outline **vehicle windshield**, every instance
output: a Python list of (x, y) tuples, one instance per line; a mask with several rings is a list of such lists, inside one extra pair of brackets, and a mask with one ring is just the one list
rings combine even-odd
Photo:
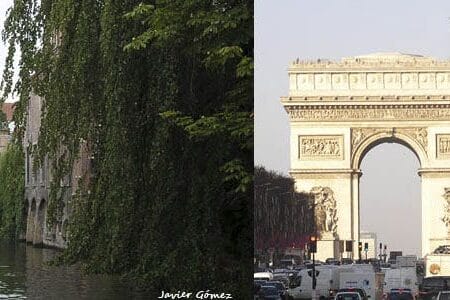
[(364, 290), (355, 288), (343, 288), (345, 289), (341, 289), (337, 292), (354, 292), (358, 293), (362, 296), (364, 296), (365, 292)]
[(391, 293), (389, 297), (390, 300), (412, 300), (414, 299), (412, 295), (413, 294), (407, 293)]
[(284, 283), (278, 282), (267, 282), (266, 285), (274, 286), (277, 290), (284, 290), (285, 288), (283, 284)]
[(450, 300), (450, 293), (441, 293), (438, 299), (441, 300)]
[(336, 296), (336, 300), (359, 300), (360, 298), (358, 294), (354, 293), (342, 293), (344, 294), (339, 294)]
[(425, 287), (438, 287), (440, 288), (444, 286), (445, 285), (444, 281), (447, 280), (447, 282), (449, 278), (430, 277), (432, 278), (427, 278), (423, 279), (423, 281), (422, 285)]
[(271, 286), (263, 286), (262, 289), (264, 293), (264, 295), (268, 296), (271, 295), (278, 295), (278, 291), (275, 287)]
[(300, 286), (301, 284), (302, 276), (292, 276), (291, 278), (290, 276), (289, 282), (289, 286), (290, 288), (294, 288)]

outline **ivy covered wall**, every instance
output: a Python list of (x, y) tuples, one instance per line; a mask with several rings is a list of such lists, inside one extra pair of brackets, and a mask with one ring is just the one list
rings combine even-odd
[[(252, 231), (253, 115), (253, 1), (160, 0), (156, 1), (119, 0), (16, 0), (6, 20), (3, 38), (10, 46), (1, 88), (4, 98), (13, 91), (19, 95), (15, 118), (18, 138), (26, 127), (24, 112), (32, 91), (44, 99), (39, 142), (33, 149), (38, 165), (47, 155), (52, 163), (53, 184), (48, 203), (47, 220), (51, 224), (58, 213), (60, 179), (69, 173), (79, 154), (80, 143), (87, 140), (92, 157), (92, 177), (88, 184), (81, 186), (73, 202), (73, 212), (69, 226), (69, 246), (62, 259), (67, 263), (82, 262), (89, 271), (126, 274), (157, 290), (212, 289), (232, 292), (239, 300), (250, 297), (252, 242)], [(14, 52), (19, 50), (20, 54), (17, 83), (12, 82)]]

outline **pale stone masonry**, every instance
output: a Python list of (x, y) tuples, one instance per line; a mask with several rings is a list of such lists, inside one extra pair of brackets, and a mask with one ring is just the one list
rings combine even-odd
[(357, 242), (361, 240), (359, 213), (359, 192), (360, 164), (365, 154), (375, 145), (385, 142), (396, 142), (406, 145), (416, 154), (420, 162), (421, 189), (422, 193), (422, 255), (442, 244), (450, 244), (449, 228), (443, 220), (449, 212), (445, 210), (447, 204), (444, 195), (450, 186), (450, 61), (440, 61), (427, 57), (398, 53), (377, 53), (346, 58), (336, 62), (326, 60), (306, 61), (294, 61), (289, 68), (289, 95), (280, 99), (290, 119), (291, 176), (295, 179), (297, 192), (310, 192), (318, 187), (329, 188), (335, 200), (336, 232), (321, 232), (322, 237), (318, 247), (318, 259), (338, 256), (336, 243), (340, 240), (353, 240), (353, 257), (357, 256)]
[(80, 179), (89, 180), (90, 176), (83, 176), (90, 173), (90, 158), (89, 151), (86, 141), (81, 141), (81, 149), (79, 157), (75, 162), (72, 172), (65, 177), (60, 183), (62, 190), (62, 208), (56, 223), (50, 229), (47, 223), (47, 207), (49, 199), (51, 176), (51, 162), (46, 157), (44, 164), (38, 168), (34, 169), (33, 158), (30, 148), (38, 144), (39, 134), (41, 122), (41, 114), (43, 99), (37, 95), (31, 94), (27, 108), (26, 124), (25, 135), (23, 141), (23, 146), (25, 153), (25, 199), (27, 215), (27, 225), (25, 237), (26, 241), (36, 246), (47, 246), (61, 248), (67, 247), (68, 239), (68, 234), (67, 229), (71, 214), (71, 206), (72, 198), (77, 190)]

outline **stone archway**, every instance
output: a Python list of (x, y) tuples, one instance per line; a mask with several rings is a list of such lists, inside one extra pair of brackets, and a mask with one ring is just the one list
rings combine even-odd
[(42, 246), (44, 237), (45, 225), (46, 214), (47, 206), (45, 199), (41, 199), (41, 200), (38, 207), (37, 213), (35, 219), (35, 224), (33, 240), (33, 245), (38, 246)]
[(289, 68), (290, 87), (289, 96), (281, 99), (290, 120), (291, 176), (295, 179), (297, 191), (313, 192), (319, 188), (326, 188), (330, 190), (336, 202), (334, 209), (336, 214), (334, 232), (324, 229), (320, 234), (322, 238), (318, 245), (318, 259), (336, 256), (339, 240), (353, 241), (353, 256), (357, 254), (357, 243), (360, 239), (359, 210), (359, 190), (360, 164), (363, 157), (373, 146), (386, 141), (394, 141), (405, 145), (415, 153), (420, 162), (422, 217), (422, 254), (426, 254), (441, 244), (450, 244), (450, 61), (438, 61), (426, 57), (396, 53), (389, 53), (345, 58), (338, 62), (323, 61), (307, 62), (294, 61)]
[(35, 228), (36, 205), (36, 200), (33, 198), (29, 207), (27, 218), (26, 240), (26, 242), (31, 243), (33, 243), (33, 240)]

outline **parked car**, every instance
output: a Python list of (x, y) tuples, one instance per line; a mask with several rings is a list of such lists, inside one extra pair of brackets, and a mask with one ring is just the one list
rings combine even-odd
[(390, 300), (414, 300), (414, 296), (411, 290), (409, 289), (391, 289), (391, 291), (385, 294), (385, 299)]
[(427, 300), (436, 297), (439, 293), (441, 291), (448, 290), (450, 286), (450, 277), (448, 276), (435, 276), (431, 277), (427, 277), (422, 280), (422, 282), (419, 286), (419, 299)]
[(341, 260), (341, 264), (352, 264), (355, 262), (350, 258), (342, 258)]
[(334, 299), (335, 300), (362, 300), (362, 299), (359, 293), (355, 292), (339, 292), (341, 293), (337, 293)]
[(261, 291), (260, 295), (264, 295), (262, 296), (264, 297), (259, 299), (270, 300), (283, 300), (279, 294), (279, 293), (276, 287), (267, 285), (263, 285), (265, 286), (261, 286)]
[(442, 291), (440, 292), (439, 293), (437, 297), (436, 300), (450, 300), (450, 291)]
[(278, 281), (269, 281), (264, 284), (266, 286), (273, 286), (278, 290), (279, 294), (280, 295), (282, 299), (287, 299), (287, 290), (285, 286), (282, 282)]
[(325, 260), (325, 264), (332, 265), (340, 265), (340, 261), (336, 259), (332, 258), (328, 258)]
[(345, 292), (356, 292), (360, 295), (362, 300), (368, 300), (369, 297), (368, 296), (364, 290), (365, 289), (355, 288), (343, 288), (338, 290), (338, 293)]

